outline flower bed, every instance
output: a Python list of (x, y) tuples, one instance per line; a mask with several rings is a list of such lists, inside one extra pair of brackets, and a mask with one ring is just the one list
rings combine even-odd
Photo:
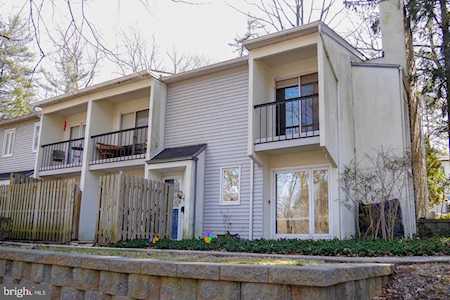
[[(403, 239), (389, 241), (381, 240), (297, 240), (293, 239), (277, 240), (255, 240), (251, 241), (224, 237), (218, 237), (207, 243), (202, 239), (196, 239), (176, 241), (163, 239), (152, 245), (152, 248), (159, 249), (194, 250), (239, 252), (278, 254), (313, 255), (330, 256), (419, 256), (450, 255), (450, 237), (442, 238), (418, 239)], [(144, 248), (149, 247), (148, 241), (142, 240), (135, 240), (131, 241), (125, 241), (109, 246), (123, 248)]]

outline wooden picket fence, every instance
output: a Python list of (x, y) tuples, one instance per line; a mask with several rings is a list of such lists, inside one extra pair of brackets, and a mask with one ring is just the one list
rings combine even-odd
[(155, 234), (161, 237), (170, 237), (171, 217), (174, 193), (174, 186), (170, 184), (150, 180), (138, 177), (128, 176), (122, 173), (102, 175), (100, 178), (98, 194), (99, 204), (96, 239), (97, 243), (102, 244), (114, 243), (122, 240), (143, 239), (148, 239)]
[(7, 235), (9, 239), (16, 240), (32, 240), (62, 242), (62, 243), (77, 239), (78, 231), (79, 212), (81, 201), (81, 193), (76, 179), (70, 178), (71, 179), (39, 180), (31, 179), (18, 181), (12, 180), (10, 185), (0, 187), (0, 217), (9, 221)]

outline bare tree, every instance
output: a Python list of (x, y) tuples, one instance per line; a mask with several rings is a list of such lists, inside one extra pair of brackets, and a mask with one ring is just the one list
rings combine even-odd
[(200, 55), (192, 55), (180, 53), (176, 48), (172, 48), (172, 50), (167, 52), (168, 63), (166, 69), (169, 72), (174, 74), (183, 72), (204, 66), (210, 63), (210, 61), (207, 57)]
[[(62, 1), (48, 0), (24, 0), (24, 5), (21, 11), (25, 15), (34, 37), (34, 41), (39, 53), (39, 57), (33, 71), (37, 70), (41, 62), (51, 53), (51, 49), (42, 42), (43, 40), (58, 41), (59, 34), (52, 31), (49, 22), (54, 19), (45, 14), (50, 13), (51, 15), (66, 16), (63, 21), (64, 25), (62, 31), (67, 32), (73, 30), (80, 36), (84, 43), (93, 47), (97, 47), (102, 54), (106, 57), (114, 60), (117, 55), (104, 41), (93, 20), (89, 15), (89, 0), (66, 0)], [(186, 0), (169, 0), (170, 2), (187, 5), (200, 5), (208, 2), (201, 0), (196, 1)], [(153, 0), (135, 0), (143, 6), (146, 10), (151, 11)]]
[(120, 49), (114, 57), (114, 62), (120, 70), (121, 75), (125, 75), (131, 73), (146, 70), (155, 74), (165, 75), (179, 73), (203, 66), (209, 63), (209, 59), (200, 55), (191, 55), (182, 53), (175, 48), (162, 55), (156, 39), (153, 35), (151, 42), (146, 41), (144, 35), (133, 29), (131, 33), (123, 33), (119, 48)]
[(383, 52), (381, 41), (381, 33), (378, 8), (376, 5), (368, 5), (364, 6), (356, 5), (351, 1), (344, 1), (344, 7), (357, 16), (356, 20), (350, 18), (348, 19), (351, 24), (353, 29), (345, 35), (345, 38), (356, 48), (363, 52), (368, 58), (373, 58), (382, 56)]
[[(410, 158), (408, 153), (397, 155), (394, 151), (382, 148), (373, 154), (367, 154), (362, 161), (353, 160), (350, 164), (346, 166), (340, 178), (342, 189), (347, 198), (341, 200), (351, 208), (356, 206), (355, 222), (358, 236), (368, 238), (374, 238), (381, 237), (384, 239), (393, 239), (398, 214), (400, 207), (398, 201), (406, 197), (407, 185), (411, 177), (411, 166)], [(363, 213), (367, 219), (367, 223), (364, 232), (362, 232), (359, 221)]]
[(231, 45), (235, 47), (238, 53), (242, 53), (242, 43), (246, 40), (260, 35), (279, 31), (313, 22), (319, 20), (331, 25), (338, 21), (338, 16), (344, 9), (344, 7), (337, 8), (337, 4), (341, 4), (339, 0), (322, 0), (318, 1), (310, 0), (253, 0), (255, 1), (243, 0), (244, 7), (230, 4), (235, 10), (248, 18), (247, 32), (242, 36), (238, 36)]
[(155, 37), (153, 35), (151, 43), (148, 43), (139, 31), (133, 29), (131, 33), (122, 33), (121, 43), (120, 47), (123, 48), (115, 57), (115, 64), (119, 67), (121, 75), (125, 75), (131, 73), (146, 70), (150, 72), (167, 73), (162, 70), (163, 63), (161, 59)]
[(86, 43), (78, 32), (73, 29), (70, 31), (66, 31), (58, 30), (59, 37), (56, 41), (58, 48), (54, 56), (54, 65), (52, 70), (46, 70), (42, 68), (42, 73), (45, 80), (41, 85), (46, 91), (52, 95), (67, 93), (80, 88), (87, 87), (93, 81), (100, 59), (100, 51), (98, 47), (90, 47), (92, 53), (89, 53)]
[(258, 30), (262, 29), (262, 26), (254, 19), (248, 19), (247, 22), (247, 28), (246, 32), (242, 35), (239, 35), (234, 38), (234, 41), (228, 44), (230, 46), (235, 49), (234, 52), (238, 53), (239, 56), (243, 57), (246, 53), (245, 47), (243, 45), (244, 42), (250, 39), (255, 38), (258, 36)]

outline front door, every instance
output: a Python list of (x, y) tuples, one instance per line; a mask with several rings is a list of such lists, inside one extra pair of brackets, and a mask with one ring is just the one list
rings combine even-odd
[[(184, 213), (184, 203), (183, 199), (179, 199), (175, 197), (173, 205), (172, 214), (172, 218), (171, 239), (176, 240), (182, 240), (182, 228)], [(174, 184), (179, 191), (177, 191), (178, 196), (182, 197), (183, 194), (181, 190), (181, 179), (178, 177), (166, 177), (164, 180), (165, 183)]]
[(272, 208), (273, 212), (273, 224), (275, 236), (280, 238), (293, 237), (305, 238), (324, 237), (329, 236), (329, 173), (328, 168), (304, 168), (300, 169), (284, 170), (274, 172), (274, 194), (275, 200)]

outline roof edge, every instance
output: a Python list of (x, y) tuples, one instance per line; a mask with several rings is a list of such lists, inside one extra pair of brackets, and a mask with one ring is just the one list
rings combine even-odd
[(31, 106), (36, 107), (45, 106), (60, 102), (82, 96), (87, 95), (110, 88), (114, 85), (119, 85), (136, 81), (148, 79), (157, 79), (147, 71), (141, 71), (99, 83), (88, 87), (76, 90), (72, 92), (50, 98), (34, 102)]
[(202, 67), (184, 72), (173, 75), (167, 76), (162, 77), (161, 81), (165, 83), (172, 83), (197, 77), (208, 74), (213, 72), (217, 72), (237, 67), (242, 66), (248, 63), (248, 56), (244, 56), (240, 57), (234, 58), (231, 59), (212, 64)]
[(379, 63), (371, 62), (352, 62), (351, 65), (353, 67), (363, 67), (382, 68), (393, 68), (397, 69), (402, 67), (398, 64)]
[(198, 155), (199, 155), (204, 151), (205, 151), (207, 147), (207, 143), (202, 143), (204, 144), (192, 145), (193, 146), (201, 146), (196, 152), (191, 155), (189, 155), (178, 157), (162, 159), (153, 160), (157, 155), (168, 149), (172, 149), (177, 148), (184, 147), (186, 146), (164, 148), (160, 151), (150, 159), (145, 162), (148, 164), (157, 164), (173, 162), (191, 160), (197, 160)]
[(244, 42), (243, 44), (247, 50), (251, 50), (275, 43), (280, 42), (309, 34), (319, 32), (319, 25), (323, 23), (320, 21), (315, 21), (310, 23), (297, 27), (292, 28), (255, 38)]
[(364, 53), (357, 49), (352, 45), (343, 37), (327, 25), (325, 23), (321, 22), (319, 26), (320, 33), (324, 33), (325, 34), (334, 40), (343, 47), (362, 60), (368, 60), (368, 59)]
[(9, 119), (0, 120), (0, 126), (26, 121), (34, 119), (38, 119), (40, 118), (39, 113), (35, 112), (32, 112), (32, 113), (25, 115)]

